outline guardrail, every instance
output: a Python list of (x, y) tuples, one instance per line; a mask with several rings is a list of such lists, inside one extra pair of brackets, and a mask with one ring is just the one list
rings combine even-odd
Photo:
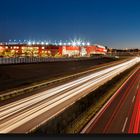
[(16, 64), (31, 63), (35, 63), (46, 62), (50, 62), (65, 61), (77, 61), (81, 60), (94, 59), (103, 58), (100, 56), (96, 56), (91, 58), (89, 57), (74, 58), (51, 58), (37, 57), (25, 57), (19, 58), (21, 57), (7, 58), (0, 58), (0, 64)]
[[(99, 67), (95, 67), (92, 69), (85, 71), (81, 72), (71, 75), (59, 78), (60, 79), (57, 79), (45, 82), (35, 85), (27, 87), (24, 87), (24, 88), (11, 91), (7, 91), (7, 93), (1, 93), (0, 97), (0, 101), (6, 100), (7, 99), (12, 98), (16, 96), (21, 95), (25, 93), (28, 93), (34, 90), (37, 90), (38, 89), (46, 86), (52, 84), (65, 80), (79, 76), (80, 76), (87, 73), (92, 72), (99, 69), (105, 68), (105, 67), (114, 65), (114, 63), (110, 62), (109, 64), (111, 65), (101, 64), (103, 66)], [(86, 58), (80, 58), (82, 59), (77, 59), (79, 60), (83, 60)], [(120, 63), (121, 62), (117, 62), (116, 64)], [(74, 57), (73, 59), (69, 59), (71, 60), (75, 59)], [(98, 59), (97, 58), (97, 57), (95, 58), (93, 59)], [(88, 59), (92, 59), (94, 58), (91, 58)], [(15, 62), (17, 62), (16, 60)], [(62, 58), (61, 59), (62, 61)], [(87, 61), (87, 58), (86, 59)]]
[(53, 84), (60, 81), (62, 82), (64, 80), (76, 77), (89, 72), (91, 71), (95, 71), (93, 69), (91, 70), (86, 71), (71, 75), (57, 79), (50, 81), (46, 82), (31, 86), (23, 88), (24, 89), (20, 89), (5, 93), (1, 95), (0, 96), (0, 101), (2, 101), (16, 96), (31, 92), (31, 91), (39, 89), (48, 85)]
[[(67, 76), (57, 79), (45, 82), (35, 85), (27, 87), (20, 89), (15, 90), (7, 92), (8, 93), (4, 93), (0, 95), (0, 101), (2, 101), (16, 96), (24, 94), (24, 93), (28, 93), (34, 90), (36, 90), (40, 88), (44, 87), (48, 85), (53, 84), (57, 82), (58, 82), (68, 79), (83, 75), (84, 74), (95, 71), (96, 70), (104, 68), (108, 66), (109, 65), (103, 64), (102, 63), (102, 67), (95, 67), (92, 69), (85, 71), (81, 72), (71, 75)], [(114, 64), (115, 63), (110, 62), (110, 66)], [(119, 63), (121, 62), (116, 62)]]

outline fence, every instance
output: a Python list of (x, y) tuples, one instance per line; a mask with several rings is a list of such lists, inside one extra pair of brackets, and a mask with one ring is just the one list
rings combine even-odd
[[(24, 57), (22, 58), (17, 57), (13, 58), (0, 58), (0, 64), (15, 64), (30, 63), (34, 63), (47, 62), (62, 61), (75, 61), (82, 60), (93, 59), (93, 58), (47, 58), (39, 57), (41, 58), (37, 57)], [(98, 57), (94, 57), (94, 59), (97, 58), (100, 58)]]

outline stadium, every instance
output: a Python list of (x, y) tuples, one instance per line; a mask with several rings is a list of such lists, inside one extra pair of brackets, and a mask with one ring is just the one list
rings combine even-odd
[(23, 44), (1, 44), (0, 47), (0, 57), (89, 57), (93, 55), (104, 55), (108, 52), (107, 51), (106, 47), (97, 44), (93, 45), (86, 45), (82, 46), (74, 45), (63, 45), (45, 44), (30, 44), (27, 43)]

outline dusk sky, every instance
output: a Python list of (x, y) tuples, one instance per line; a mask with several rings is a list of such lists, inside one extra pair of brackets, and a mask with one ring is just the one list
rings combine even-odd
[(22, 40), (26, 39), (35, 40), (57, 40), (57, 41), (61, 40), (63, 41), (75, 38), (79, 38), (90, 41), (90, 42), (105, 45), (114, 48), (140, 48), (140, 0), (0, 0), (0, 41), (7, 41), (10, 39), (15, 40), (13, 39)]

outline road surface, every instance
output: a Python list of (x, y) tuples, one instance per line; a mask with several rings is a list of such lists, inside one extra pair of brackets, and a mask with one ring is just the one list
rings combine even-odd
[(99, 112), (87, 125), (82, 131), (81, 133), (106, 133), (126, 133), (135, 134), (140, 133), (140, 66), (131, 76), (125, 83), (114, 95)]
[(93, 73), (81, 78), (72, 81), (56, 87), (37, 94), (8, 104), (0, 107), (0, 133), (27, 133), (39, 126), (54, 116), (62, 111), (69, 106), (74, 103), (81, 98), (85, 96), (98, 87), (104, 83), (111, 79), (118, 74), (131, 67), (140, 61), (139, 57), (133, 59), (128, 61), (121, 64), (116, 65), (101, 71)]
[[(7, 91), (7, 89), (11, 89), (18, 88), (27, 87), (27, 86), (32, 84), (33, 83), (39, 83), (45, 80), (49, 81), (55, 78), (57, 79), (58, 78), (76, 73), (90, 69), (91, 69), (96, 66), (100, 66), (100, 64), (104, 64), (104, 63), (108, 64), (112, 62), (116, 62), (118, 61), (112, 61), (115, 59), (109, 58), (103, 58), (99, 59), (89, 59), (80, 61), (76, 61), (58, 62), (50, 62), (34, 64), (28, 64), (10, 65), (0, 65), (0, 92)], [(130, 58), (132, 57), (128, 58), (126, 59), (132, 59)], [(117, 62), (121, 61), (123, 60), (117, 60), (119, 61)]]

